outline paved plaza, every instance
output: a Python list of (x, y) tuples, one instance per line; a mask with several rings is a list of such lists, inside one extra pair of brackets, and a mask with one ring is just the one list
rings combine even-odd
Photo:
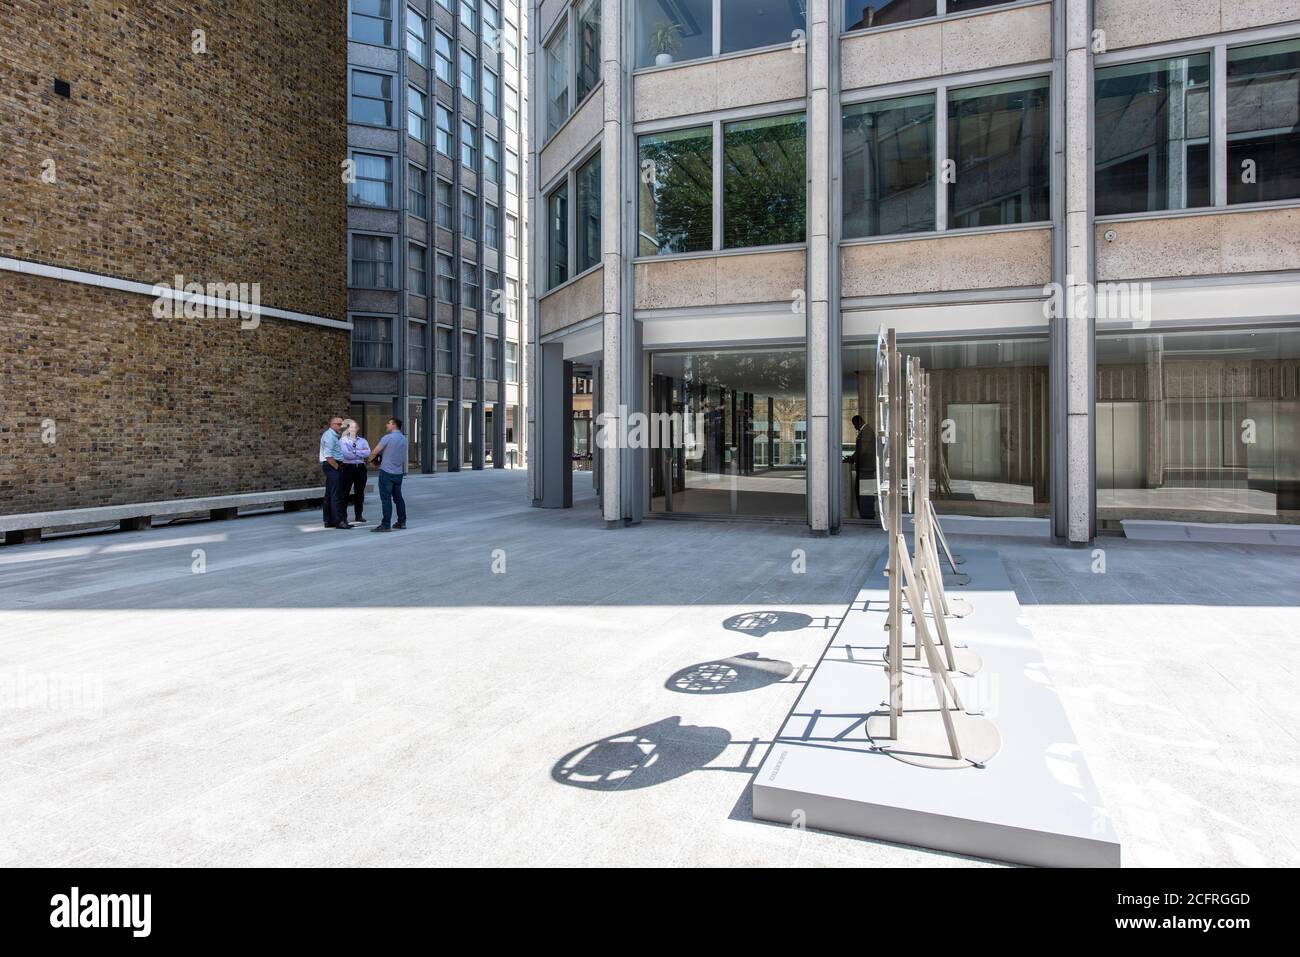
[[(322, 529), (317, 513), (276, 513), (0, 548), (0, 864), (387, 865), (957, 865), (988, 862), (753, 821), (748, 796), (752, 774), (884, 543), (880, 532), (857, 529), (815, 539), (800, 525), (655, 520), (632, 529), (605, 529), (584, 474), (577, 477), (573, 510), (530, 509), (522, 471), (415, 476), (406, 481), (411, 528), (385, 535)], [(1122, 842), (1127, 866), (1300, 864), (1300, 611), (1300, 555), (1292, 548), (1143, 543), (1102, 538), (1099, 553), (1008, 539), (983, 541), (999, 550)]]

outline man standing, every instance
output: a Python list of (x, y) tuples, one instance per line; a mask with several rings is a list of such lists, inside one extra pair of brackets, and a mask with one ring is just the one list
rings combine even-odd
[(325, 492), (322, 502), (324, 527), (329, 528), (349, 529), (353, 527), (346, 522), (345, 509), (342, 499), (342, 483), (340, 469), (342, 454), (339, 437), (343, 427), (342, 417), (335, 416), (330, 419), (328, 427), (322, 434), (320, 442), (319, 455), (321, 466), (325, 481)]
[(854, 493), (858, 508), (859, 518), (866, 520), (875, 520), (875, 498), (874, 491), (876, 475), (875, 446), (875, 435), (866, 425), (865, 419), (859, 414), (852, 417), (852, 424), (857, 430), (853, 459), (854, 469)]
[[(382, 522), (372, 531), (377, 532), (387, 532), (393, 529), (404, 529), (406, 525), (406, 511), (401, 489), (407, 463), (407, 439), (401, 431), (402, 423), (400, 419), (390, 418), (386, 424), (387, 432), (370, 454), (367, 461), (373, 461), (376, 457), (380, 458), (378, 482), (382, 511)], [(397, 508), (397, 524), (390, 525), (394, 500)]]

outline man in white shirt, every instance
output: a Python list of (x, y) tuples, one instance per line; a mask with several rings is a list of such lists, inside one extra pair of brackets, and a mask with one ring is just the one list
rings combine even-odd
[(324, 526), (328, 528), (349, 529), (353, 527), (346, 522), (345, 509), (342, 499), (342, 486), (340, 466), (342, 455), (339, 437), (343, 427), (342, 417), (335, 416), (330, 419), (328, 427), (322, 434), (320, 442), (319, 457), (325, 481), (325, 493), (322, 501), (323, 519)]

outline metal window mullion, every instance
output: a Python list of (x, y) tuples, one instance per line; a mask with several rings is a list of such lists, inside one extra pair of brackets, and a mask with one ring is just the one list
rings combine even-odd
[(712, 222), (713, 240), (712, 249), (719, 252), (722, 248), (723, 210), (723, 146), (722, 137), (723, 123), (719, 118), (712, 121), (712, 191), (713, 213)]
[(1227, 43), (1218, 43), (1212, 50), (1211, 108), (1212, 112), (1211, 147), (1211, 170), (1214, 184), (1213, 205), (1222, 208), (1228, 206), (1228, 129), (1227, 106)]
[(936, 0), (936, 16), (941, 18), (947, 15), (947, 0)]
[(578, 273), (576, 257), (577, 249), (577, 210), (578, 206), (577, 175), (576, 167), (570, 169), (566, 175), (565, 185), (567, 195), (566, 224), (566, 240), (567, 244), (566, 267), (566, 281)]
[(712, 9), (712, 29), (713, 33), (712, 42), (712, 55), (717, 58), (721, 53), (721, 6), (722, 0), (713, 0)]
[(948, 114), (947, 85), (940, 85), (935, 90), (935, 161), (936, 165), (935, 226), (936, 232), (945, 232), (948, 228), (948, 185), (944, 180), (944, 167), (949, 158), (948, 135)]

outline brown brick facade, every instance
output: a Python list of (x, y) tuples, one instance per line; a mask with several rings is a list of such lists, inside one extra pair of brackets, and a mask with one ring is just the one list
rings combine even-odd
[[(335, 1), (225, 0), (218, 2), (45, 2), (6, 0), (0, 11), (0, 255), (155, 285), (182, 274), (187, 281), (260, 284), (261, 305), (340, 320), (346, 317), (345, 198), (339, 167), (346, 154), (346, 5)], [(154, 319), (151, 297), (0, 270), (0, 514), (299, 486), (319, 481), (315, 452), (323, 415), (346, 411), (349, 394), (348, 332), (263, 316), (257, 328), (244, 330), (237, 318)], [(51, 446), (40, 441), (42, 420), (54, 420), (58, 438)], [(54, 93), (55, 77), (71, 82), (71, 98)], [(202, 30), (207, 53), (193, 53), (193, 30)], [(41, 181), (52, 159), (56, 182)]]

